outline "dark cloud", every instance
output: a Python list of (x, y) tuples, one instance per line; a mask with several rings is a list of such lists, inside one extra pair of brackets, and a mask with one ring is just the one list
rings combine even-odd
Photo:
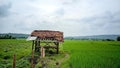
[(3, 17), (9, 15), (9, 10), (11, 7), (11, 3), (7, 3), (3, 4), (0, 4), (0, 17)]

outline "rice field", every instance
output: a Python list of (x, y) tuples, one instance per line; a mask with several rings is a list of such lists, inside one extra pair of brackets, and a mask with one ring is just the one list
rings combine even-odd
[(88, 41), (72, 40), (66, 40), (63, 46), (64, 50), (65, 50), (69, 51), (70, 55), (70, 58), (68, 62), (69, 63), (67, 67), (70, 68), (120, 68), (120, 42), (114, 41)]
[[(65, 61), (61, 64), (60, 68), (120, 68), (120, 42), (116, 41), (87, 41), (83, 40), (85, 41), (79, 40), (65, 40), (65, 42), (61, 45), (60, 46), (60, 53), (59, 55), (55, 55), (55, 57), (51, 59), (53, 59), (58, 61), (62, 61), (61, 60), (59, 56), (65, 56), (63, 55), (61, 54), (63, 53), (67, 53), (69, 56), (69, 58), (65, 60), (64, 58), (63, 61)], [(13, 54), (16, 54), (17, 56), (16, 68), (30, 68), (30, 62), (27, 60), (30, 58), (31, 54), (31, 44), (32, 44), (29, 40), (29, 42), (25, 40), (0, 40), (0, 68), (12, 68), (12, 62)], [(56, 68), (53, 66), (51, 66), (51, 68)], [(48, 56), (47, 58), (49, 59)], [(52, 64), (53, 60), (51, 63)], [(35, 67), (38, 68), (40, 67)]]

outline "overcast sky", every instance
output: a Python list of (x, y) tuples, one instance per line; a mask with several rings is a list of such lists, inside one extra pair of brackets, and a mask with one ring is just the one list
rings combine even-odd
[(0, 0), (0, 33), (8, 33), (6, 32), (15, 33), (26, 33), (30, 34), (33, 30), (55, 30), (64, 32), (64, 35), (67, 36), (77, 36), (92, 35), (111, 34), (120, 34), (120, 0)]

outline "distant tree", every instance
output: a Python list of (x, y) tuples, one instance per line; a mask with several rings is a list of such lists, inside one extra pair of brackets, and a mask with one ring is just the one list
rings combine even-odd
[(12, 37), (11, 39), (16, 39), (16, 37)]
[(118, 36), (117, 39), (117, 41), (120, 41), (120, 36)]
[(5, 35), (0, 35), (0, 39), (16, 39), (16, 37), (12, 37), (12, 36), (7, 34)]
[(110, 39), (106, 39), (106, 41), (115, 41), (111, 39)]

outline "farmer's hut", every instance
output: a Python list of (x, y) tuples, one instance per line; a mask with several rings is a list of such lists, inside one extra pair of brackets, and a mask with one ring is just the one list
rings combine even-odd
[[(32, 49), (35, 49), (35, 52), (39, 52), (41, 47), (46, 49), (52, 48), (56, 49), (57, 55), (59, 52), (59, 44), (60, 42), (64, 42), (63, 36), (63, 32), (58, 31), (44, 30), (34, 30), (31, 34), (27, 39), (28, 40), (32, 40), (33, 41), (32, 45)], [(44, 47), (43, 45), (41, 46), (41, 43), (45, 43)], [(55, 44), (51, 46), (51, 45), (48, 44), (53, 43)]]

